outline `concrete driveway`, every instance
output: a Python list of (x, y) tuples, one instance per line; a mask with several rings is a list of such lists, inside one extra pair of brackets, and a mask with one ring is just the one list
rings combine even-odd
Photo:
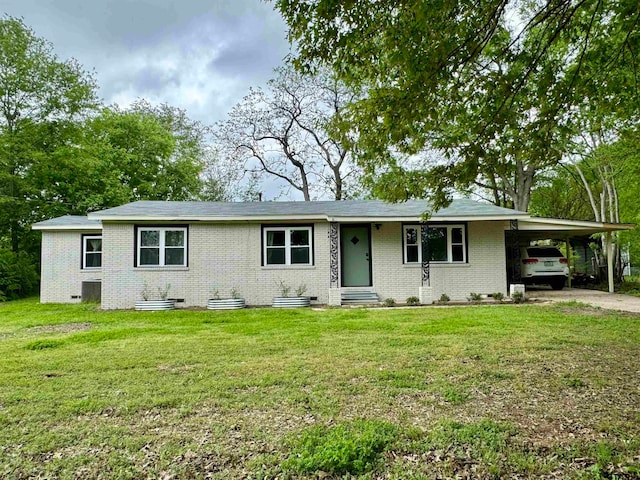
[(553, 290), (542, 287), (527, 287), (527, 295), (529, 298), (556, 302), (564, 302), (575, 301), (588, 304), (605, 309), (622, 311), (636, 313), (640, 313), (640, 298), (633, 296), (592, 290), (568, 288), (558, 291)]

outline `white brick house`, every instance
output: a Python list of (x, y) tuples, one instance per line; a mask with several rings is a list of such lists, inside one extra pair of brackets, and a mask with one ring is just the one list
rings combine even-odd
[(393, 299), (402, 303), (411, 295), (428, 304), (445, 293), (452, 299), (464, 299), (472, 292), (487, 294), (508, 291), (506, 232), (558, 231), (563, 235), (617, 229), (605, 224), (533, 218), (526, 213), (467, 200), (456, 200), (448, 207), (437, 212), (424, 223), (422, 216), (428, 205), (420, 200), (391, 205), (375, 199), (333, 202), (270, 202), (244, 203), (140, 201), (80, 217), (65, 216), (38, 223), (33, 228), (42, 231), (42, 265), (41, 302), (80, 302), (85, 282), (100, 282), (102, 309), (133, 308), (146, 283), (152, 291), (171, 285), (169, 296), (178, 300), (178, 306), (204, 307), (215, 290), (226, 296), (232, 288), (237, 289), (250, 305), (269, 305), (283, 282), (294, 289), (306, 284), (308, 294), (316, 303), (337, 305), (352, 297)]

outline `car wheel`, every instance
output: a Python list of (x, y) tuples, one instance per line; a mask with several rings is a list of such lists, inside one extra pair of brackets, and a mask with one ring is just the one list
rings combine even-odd
[(565, 285), (566, 280), (565, 279), (562, 279), (558, 280), (551, 281), (550, 284), (553, 290), (562, 290)]

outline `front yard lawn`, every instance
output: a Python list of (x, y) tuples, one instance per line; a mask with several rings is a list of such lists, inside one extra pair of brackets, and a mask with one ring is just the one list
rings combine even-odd
[(251, 309), (243, 311), (101, 312), (88, 305), (40, 305), (34, 300), (0, 303), (0, 478), (321, 478), (325, 477), (366, 478), (637, 478), (640, 474), (640, 318), (573, 305), (539, 306), (484, 306), (461, 308), (289, 310)]

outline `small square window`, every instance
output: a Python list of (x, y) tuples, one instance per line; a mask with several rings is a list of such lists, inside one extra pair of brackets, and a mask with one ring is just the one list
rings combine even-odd
[(82, 269), (92, 269), (101, 268), (102, 264), (102, 237), (98, 235), (84, 235), (82, 238)]

